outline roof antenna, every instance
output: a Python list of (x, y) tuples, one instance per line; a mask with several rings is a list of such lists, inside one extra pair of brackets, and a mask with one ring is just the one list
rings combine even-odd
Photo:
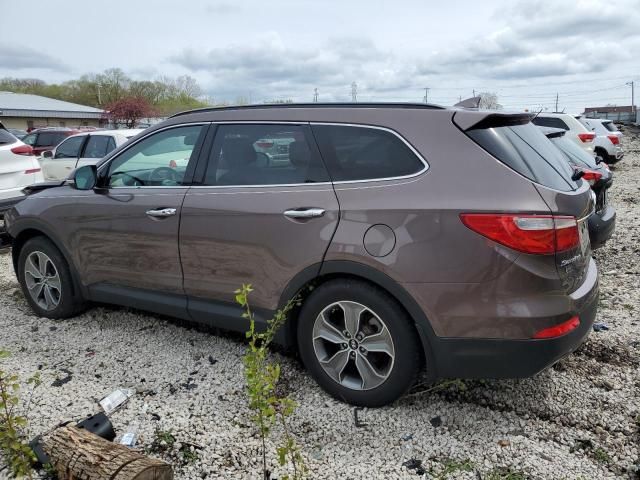
[(542, 112), (543, 108), (541, 107), (539, 111), (537, 112), (533, 118), (531, 118), (531, 121), (535, 120), (535, 117), (536, 119), (538, 115)]

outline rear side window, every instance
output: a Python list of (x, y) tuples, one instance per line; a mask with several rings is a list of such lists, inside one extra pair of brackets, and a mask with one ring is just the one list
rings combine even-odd
[(570, 129), (568, 125), (560, 118), (552, 117), (541, 117), (539, 116), (533, 119), (533, 123), (539, 126), (543, 126), (556, 128), (560, 128), (566, 130)]
[(206, 171), (204, 185), (216, 186), (274, 185), (310, 183), (330, 181), (322, 161), (314, 148), (308, 127), (297, 125), (244, 125), (222, 125), (218, 128)]
[(15, 143), (18, 139), (11, 134), (11, 133), (4, 129), (0, 129), (0, 145), (4, 145), (11, 144)]
[(101, 158), (111, 151), (109, 148), (110, 140), (112, 143), (112, 139), (110, 136), (102, 135), (91, 135), (88, 140), (83, 155), (84, 158)]
[(368, 180), (408, 176), (420, 172), (426, 166), (409, 147), (396, 135), (389, 131), (369, 127), (325, 125), (313, 125), (312, 129), (320, 147), (321, 153), (327, 165), (333, 181), (345, 181)]
[(553, 189), (564, 191), (574, 190), (578, 187), (571, 178), (573, 171), (563, 155), (539, 129), (529, 122), (525, 124), (510, 126), (471, 130), (466, 132), (473, 140), (507, 166), (529, 179)]

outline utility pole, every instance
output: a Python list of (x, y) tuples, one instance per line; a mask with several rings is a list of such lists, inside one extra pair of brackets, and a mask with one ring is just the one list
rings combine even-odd
[(428, 93), (430, 89), (431, 88), (426, 87), (424, 88), (425, 90), (424, 103), (428, 103)]
[(313, 102), (316, 103), (318, 102), (318, 88), (314, 88), (314, 93)]
[(473, 97), (477, 96), (476, 95), (475, 93), (475, 89), (473, 89)]
[(357, 84), (355, 81), (351, 84), (351, 88), (352, 102), (356, 103), (357, 101)]
[(558, 101), (559, 97), (558, 93), (556, 93), (555, 110), (553, 111), (558, 112)]
[(98, 104), (101, 105), (102, 105), (101, 96), (101, 87), (102, 87), (101, 83), (98, 83), (97, 86)]
[(631, 87), (631, 99), (632, 113), (635, 113), (636, 109), (635, 108), (634, 87), (634, 81), (630, 81), (632, 82), (627, 82), (626, 85), (630, 85)]

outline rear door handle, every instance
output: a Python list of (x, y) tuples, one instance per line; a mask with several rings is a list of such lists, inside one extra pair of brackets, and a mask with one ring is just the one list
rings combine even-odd
[(156, 218), (162, 218), (176, 215), (177, 209), (173, 208), (164, 208), (162, 209), (150, 210), (146, 211), (146, 215)]
[(325, 214), (325, 210), (320, 208), (305, 208), (303, 209), (290, 209), (285, 211), (284, 215), (289, 218), (300, 219), (304, 219), (320, 217)]

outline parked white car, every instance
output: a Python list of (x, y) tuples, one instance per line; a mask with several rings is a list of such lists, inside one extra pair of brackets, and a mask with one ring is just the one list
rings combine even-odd
[(582, 116), (578, 116), (577, 119), (588, 128), (596, 134), (594, 145), (595, 154), (603, 158), (604, 162), (608, 164), (612, 164), (621, 160), (624, 155), (622, 144), (622, 140), (623, 134), (617, 128), (612, 120), (604, 119), (595, 119)]
[(586, 151), (594, 156), (594, 141), (597, 135), (584, 125), (572, 115), (563, 113), (540, 113), (533, 119), (533, 123), (540, 126), (555, 128), (560, 128), (566, 130), (565, 138), (569, 138)]
[(44, 180), (41, 168), (31, 146), (27, 145), (5, 129), (1, 122), (0, 125), (0, 216), (24, 197), (22, 190), (25, 187)]
[(100, 130), (83, 132), (68, 137), (56, 146), (53, 150), (43, 153), (40, 162), (45, 180), (64, 180), (75, 169), (83, 165), (96, 164), (99, 160), (134, 136), (143, 131), (143, 129), (123, 129), (121, 130)]

